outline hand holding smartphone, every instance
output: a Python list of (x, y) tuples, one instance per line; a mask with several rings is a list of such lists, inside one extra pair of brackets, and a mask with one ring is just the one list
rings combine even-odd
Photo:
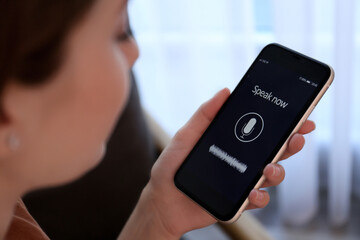
[(248, 195), (253, 188), (259, 188), (265, 179), (262, 174), (264, 167), (269, 163), (278, 161), (285, 149), (290, 136), (298, 130), (314, 108), (333, 80), (334, 74), (332, 69), (327, 65), (277, 44), (270, 44), (262, 50), (241, 81), (219, 111), (213, 121), (187, 157), (175, 175), (174, 182), (177, 188), (184, 193), (218, 220), (229, 223), (235, 221), (245, 209), (248, 204)]

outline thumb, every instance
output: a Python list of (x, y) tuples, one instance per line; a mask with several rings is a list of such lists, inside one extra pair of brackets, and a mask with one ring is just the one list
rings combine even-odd
[(181, 149), (185, 149), (189, 152), (200, 138), (210, 124), (213, 119), (230, 94), (230, 90), (228, 88), (224, 88), (218, 92), (210, 99), (202, 104), (194, 114), (184, 126), (177, 132), (172, 140), (177, 143), (177, 147)]
[(184, 141), (193, 146), (199, 139), (205, 131), (210, 124), (221, 107), (229, 96), (230, 92), (228, 88), (224, 88), (218, 92), (210, 99), (202, 104), (194, 114), (189, 120), (175, 135), (174, 140)]
[[(170, 178), (172, 178), (176, 171), (195, 145), (210, 124), (213, 119), (230, 94), (229, 89), (225, 88), (217, 93), (214, 97), (202, 104), (199, 108), (185, 125), (181, 128), (178, 131), (164, 150), (159, 157), (158, 161), (155, 164), (155, 168), (153, 168), (153, 172), (156, 171), (164, 170), (166, 175)], [(158, 165), (163, 167), (157, 167)]]

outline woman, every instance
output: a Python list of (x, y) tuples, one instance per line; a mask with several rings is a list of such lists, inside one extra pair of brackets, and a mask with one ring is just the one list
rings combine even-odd
[[(24, 211), (18, 216), (18, 209), (23, 209), (18, 200), (22, 195), (34, 189), (63, 184), (76, 179), (96, 165), (101, 159), (105, 150), (105, 144), (112, 130), (116, 119), (121, 113), (128, 96), (129, 82), (127, 74), (139, 54), (134, 39), (128, 35), (126, 0), (75, 0), (69, 1), (55, 0), (51, 1), (43, 0), (24, 1), (18, 0), (0, 0), (0, 80), (1, 102), (0, 145), (0, 238), (10, 238), (16, 235), (28, 239), (32, 236), (40, 238), (44, 236), (34, 222), (27, 216), (31, 224), (27, 226), (27, 232), (17, 228), (15, 219), (24, 215)], [(203, 104), (188, 122), (180, 129), (154, 165), (149, 182), (144, 189), (134, 211), (118, 239), (178, 239), (184, 232), (212, 224), (215, 220), (176, 189), (173, 183), (173, 177), (177, 169), (205, 130), (221, 106), (229, 95), (229, 89), (223, 89), (211, 99)], [(305, 142), (302, 135), (314, 130), (314, 122), (306, 121), (299, 133), (292, 137), (286, 152), (282, 158), (286, 158), (300, 150)], [(284, 170), (279, 164), (269, 164), (263, 172), (267, 178), (264, 187), (280, 184), (284, 177)], [(248, 209), (266, 206), (270, 197), (264, 190), (253, 190), (249, 196), (250, 202)], [(15, 206), (17, 210), (14, 217), (13, 210)]]

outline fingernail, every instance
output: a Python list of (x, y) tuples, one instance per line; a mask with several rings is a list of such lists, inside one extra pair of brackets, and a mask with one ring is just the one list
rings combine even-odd
[(217, 92), (214, 96), (218, 95), (219, 94), (223, 91), (225, 90), (230, 91), (227, 87), (226, 87), (222, 89)]
[(259, 201), (263, 200), (264, 198), (264, 194), (262, 192), (258, 191), (256, 191), (256, 200)]
[(273, 166), (273, 170), (272, 175), (274, 177), (280, 176), (281, 172), (280, 168), (276, 166)]

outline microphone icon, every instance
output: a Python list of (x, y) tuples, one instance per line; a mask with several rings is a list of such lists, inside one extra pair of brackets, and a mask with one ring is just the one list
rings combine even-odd
[(246, 123), (245, 123), (241, 130), (242, 137), (241, 135), (240, 138), (244, 139), (245, 136), (249, 136), (253, 131), (256, 123), (257, 122), (256, 118), (252, 118)]
[(264, 121), (262, 117), (262, 116), (255, 112), (248, 112), (239, 118), (236, 123), (234, 129), (234, 133), (236, 138), (241, 142), (247, 143), (250, 142), (254, 141), (262, 132), (264, 128)]

